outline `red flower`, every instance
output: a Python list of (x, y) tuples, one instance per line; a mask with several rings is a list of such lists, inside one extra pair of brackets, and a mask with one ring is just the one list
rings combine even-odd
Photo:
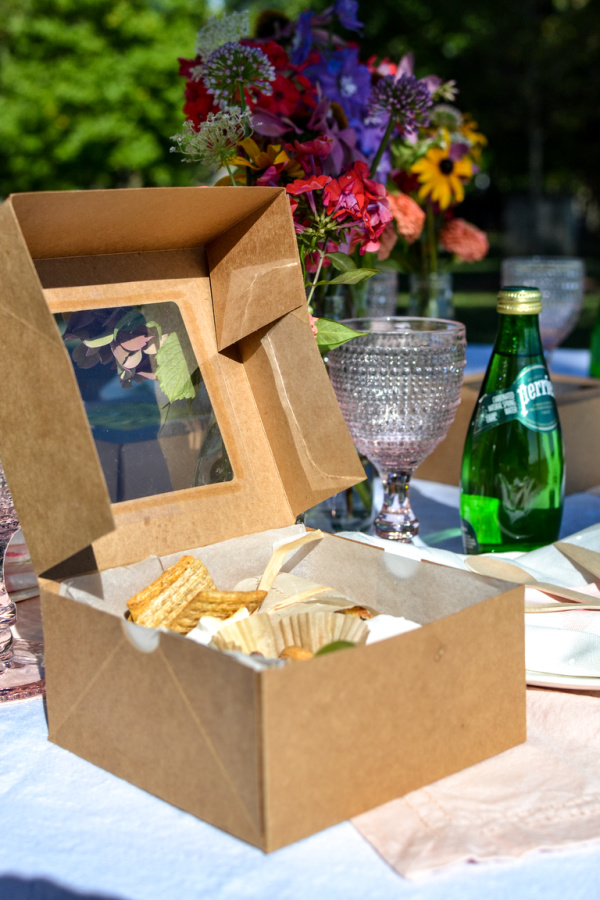
[(254, 105), (254, 108), (258, 108), (269, 112), (275, 115), (279, 115), (287, 117), (291, 117), (302, 99), (301, 91), (295, 86), (291, 80), (278, 73), (272, 83), (272, 95), (266, 95), (262, 94)]
[(334, 217), (343, 219), (348, 216), (357, 221), (361, 221), (366, 231), (368, 240), (375, 241), (392, 217), (388, 204), (385, 187), (368, 177), (369, 169), (365, 162), (356, 161), (351, 168), (337, 179), (331, 179), (324, 192), (324, 201), (327, 213)]
[(286, 51), (275, 40), (260, 41), (242, 40), (242, 44), (258, 47), (265, 53), (275, 70), (276, 76), (272, 84), (272, 93), (268, 95), (262, 93), (251, 105), (253, 110), (262, 110), (270, 113), (288, 118), (306, 115), (305, 106), (312, 108), (316, 105), (316, 90), (314, 85), (301, 75), (297, 67), (290, 64)]
[(286, 186), (286, 191), (290, 194), (297, 195), (309, 192), (315, 190), (320, 190), (329, 184), (332, 180), (330, 176), (321, 175), (319, 176), (311, 176), (306, 179), (296, 179), (291, 183)]
[(185, 92), (185, 103), (183, 107), (183, 111), (186, 118), (192, 122), (197, 128), (205, 121), (209, 113), (215, 113), (219, 111), (219, 107), (214, 104), (212, 95), (207, 92), (202, 83), (193, 81), (189, 81), (186, 85)]

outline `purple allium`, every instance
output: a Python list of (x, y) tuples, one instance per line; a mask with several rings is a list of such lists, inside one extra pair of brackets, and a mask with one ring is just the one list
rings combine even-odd
[(392, 75), (382, 77), (374, 86), (369, 103), (368, 124), (377, 124), (385, 122), (391, 119), (397, 123), (404, 133), (416, 132), (420, 126), (427, 125), (429, 120), (428, 111), (433, 102), (430, 92), (424, 82), (411, 75), (404, 74), (396, 80)]
[(208, 92), (214, 95), (215, 101), (222, 109), (238, 104), (242, 87), (253, 92), (272, 94), (272, 82), (275, 78), (275, 70), (265, 54), (257, 47), (251, 47), (232, 42), (224, 45), (213, 52), (204, 65), (202, 74), (205, 86)]

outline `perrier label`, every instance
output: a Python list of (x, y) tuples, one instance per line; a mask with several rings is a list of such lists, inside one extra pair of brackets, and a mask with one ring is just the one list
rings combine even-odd
[(536, 288), (503, 288), (498, 297), (499, 326), (497, 338), (466, 438), (461, 473), (461, 520), (465, 553), (518, 550), (525, 551), (556, 541), (559, 533), (564, 497), (564, 465), (562, 440), (553, 387), (546, 367), (539, 334), (538, 315), (541, 310), (541, 294)]

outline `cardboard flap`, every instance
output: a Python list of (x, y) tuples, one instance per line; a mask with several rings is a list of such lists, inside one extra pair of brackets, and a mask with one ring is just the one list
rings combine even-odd
[[(0, 405), (0, 456), (36, 571), (41, 572), (75, 553), (115, 527), (104, 480), (71, 364), (46, 302), (11, 202), (7, 201), (0, 209), (0, 327), (3, 345), (0, 355), (0, 375), (3, 395), (11, 401)], [(51, 510), (51, 517), (40, 516), (40, 509)]]
[(290, 208), (285, 192), (281, 191), (264, 207), (255, 211), (210, 243), (206, 249), (211, 273), (211, 285), (218, 349), (222, 350), (275, 321), (284, 314), (305, 304), (305, 292)]
[(168, 188), (72, 191), (13, 194), (9, 199), (14, 208), (32, 259), (42, 259), (167, 250), (202, 246), (272, 200), (275, 195), (283, 193), (283, 189), (254, 187), (250, 190), (233, 190), (229, 187)]
[(335, 396), (325, 367), (307, 321), (307, 312), (303, 309), (282, 318), (272, 327), (250, 337), (241, 346), (244, 364), (291, 508), (296, 515), (334, 494), (354, 485), (366, 477)]

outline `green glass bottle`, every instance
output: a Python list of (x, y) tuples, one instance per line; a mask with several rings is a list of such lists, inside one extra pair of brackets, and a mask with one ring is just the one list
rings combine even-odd
[(530, 550), (553, 542), (558, 538), (562, 515), (564, 495), (564, 462), (562, 438), (555, 399), (540, 340), (538, 317), (542, 307), (540, 291), (531, 288), (505, 287), (498, 294), (499, 329), (495, 344), (468, 431), (462, 460), (460, 508), (464, 550), (468, 554)]

